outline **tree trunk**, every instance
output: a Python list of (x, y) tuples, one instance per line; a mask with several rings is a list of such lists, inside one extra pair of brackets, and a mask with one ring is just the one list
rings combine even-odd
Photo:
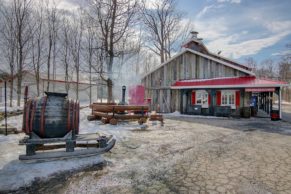
[(13, 87), (14, 83), (13, 74), (10, 76), (12, 77), (10, 83), (10, 96), (9, 99), (10, 101), (9, 104), (10, 102), (9, 106), (12, 107), (13, 105), (13, 90), (14, 88)]
[[(91, 65), (92, 67), (92, 62), (91, 62), (90, 62), (89, 66), (89, 83), (90, 87), (89, 94), (89, 101), (91, 105), (92, 102), (92, 72)], [(90, 56), (90, 60), (91, 61), (91, 55)]]
[(23, 49), (21, 45), (22, 45), (22, 41), (21, 43), (22, 38), (21, 37), (21, 33), (18, 38), (20, 47), (19, 48), (19, 60), (17, 76), (18, 80), (17, 78), (17, 106), (20, 106), (21, 96), (21, 91), (22, 80), (23, 60)]
[(109, 58), (109, 63), (107, 68), (108, 74), (107, 85), (108, 95), (107, 102), (113, 102), (113, 80), (112, 71), (113, 59), (114, 57), (112, 53)]
[(77, 70), (77, 77), (76, 90), (76, 98), (78, 101), (79, 97), (79, 67)]
[(48, 58), (47, 65), (47, 91), (51, 90), (50, 89), (50, 65), (51, 55), (52, 43), (50, 39), (49, 44)]
[[(53, 48), (53, 80), (57, 79), (56, 78), (56, 42), (54, 39)], [(52, 83), (53, 87), (53, 92), (55, 92), (55, 82)]]
[(21, 91), (22, 77), (22, 72), (20, 73), (18, 73), (17, 80), (17, 106), (20, 106), (21, 96)]
[(107, 101), (108, 103), (113, 102), (113, 83), (111, 79), (109, 78), (108, 77), (107, 83), (108, 97)]

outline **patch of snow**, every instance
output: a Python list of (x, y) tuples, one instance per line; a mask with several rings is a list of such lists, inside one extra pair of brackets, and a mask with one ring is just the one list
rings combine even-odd
[[(20, 187), (29, 185), (36, 179), (46, 179), (56, 173), (78, 169), (103, 162), (102, 156), (95, 156), (91, 157), (67, 160), (45, 162), (41, 163), (26, 163), (17, 159), (20, 154), (25, 154), (25, 146), (19, 146), (18, 141), (26, 135), (22, 133), (20, 134), (16, 134), (5, 136), (0, 134), (0, 191), (10, 190), (14, 190)], [(109, 124), (105, 125), (98, 121), (87, 121), (87, 116), (91, 114), (91, 110), (88, 107), (80, 110), (80, 134), (93, 133), (99, 133), (102, 135), (113, 135), (117, 140), (117, 141), (126, 139), (130, 137), (130, 130), (141, 129), (141, 126), (136, 122), (123, 122), (115, 126)], [(22, 127), (22, 119), (23, 115), (8, 117), (8, 124), (18, 128), (20, 131)], [(0, 124), (5, 123), (2, 120)]]
[(185, 117), (200, 118), (215, 119), (225, 119), (228, 117), (220, 117), (212, 116), (196, 115), (192, 115), (182, 114), (178, 111), (176, 111), (172, 113), (167, 113), (162, 115), (166, 118), (177, 117)]
[(11, 190), (15, 190), (21, 187), (25, 186), (29, 186), (36, 178), (41, 179), (45, 179), (50, 176), (56, 173), (60, 173), (66, 171), (83, 168), (84, 167), (100, 163), (104, 161), (100, 156), (91, 157), (76, 159), (56, 161), (47, 162), (39, 163), (26, 163), (18, 160), (14, 160), (7, 164), (0, 172), (0, 191)]
[[(22, 111), (23, 109), (23, 107), (15, 106), (16, 107), (11, 107), (7, 106), (7, 112), (11, 112)], [(3, 113), (5, 112), (5, 107), (4, 106), (0, 106), (0, 112), (4, 112)]]
[[(283, 101), (282, 100), (282, 104), (285, 105), (291, 105), (291, 102)], [(278, 104), (278, 100), (277, 100), (273, 103)]]
[(121, 122), (116, 125), (104, 124), (100, 121), (87, 121), (87, 116), (91, 114), (91, 109), (89, 108), (84, 108), (80, 113), (80, 134), (93, 133), (99, 132), (103, 134), (109, 135), (113, 135), (114, 138), (119, 139), (123, 139), (127, 137), (128, 137), (129, 133), (127, 132), (130, 130), (141, 129), (142, 125), (139, 125), (137, 121), (133, 122)]
[[(12, 107), (18, 107), (17, 104), (17, 100), (12, 100)], [(23, 107), (24, 101), (22, 98), (20, 102), (20, 107)], [(0, 102), (0, 107), (4, 107), (5, 106), (5, 102), (3, 101), (4, 102)], [(10, 101), (8, 98), (7, 101), (7, 107), (10, 103)]]
[[(22, 129), (22, 122), (23, 116), (22, 114), (20, 115), (15, 116), (11, 117), (8, 117), (7, 120), (7, 124), (17, 128), (18, 131), (21, 131)], [(3, 125), (5, 122), (5, 120), (1, 120), (3, 121), (0, 121), (0, 125)]]

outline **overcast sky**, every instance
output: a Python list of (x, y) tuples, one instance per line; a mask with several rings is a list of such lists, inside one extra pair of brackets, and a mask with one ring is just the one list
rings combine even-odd
[[(179, 9), (185, 11), (185, 20), (190, 19), (194, 22), (195, 30), (199, 32), (199, 37), (203, 38), (210, 51), (217, 52), (221, 50), (223, 55), (243, 62), (246, 57), (250, 56), (259, 61), (268, 58), (278, 59), (281, 54), (289, 52), (285, 46), (287, 43), (291, 43), (291, 0), (177, 0)], [(67, 9), (75, 9), (86, 0), (56, 0), (60, 8)]]

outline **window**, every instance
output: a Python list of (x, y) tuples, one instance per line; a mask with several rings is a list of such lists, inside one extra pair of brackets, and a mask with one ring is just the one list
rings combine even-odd
[(221, 105), (228, 106), (232, 106), (232, 109), (234, 105), (235, 107), (235, 91), (222, 91), (221, 96)]
[(206, 107), (207, 109), (208, 105), (208, 95), (207, 91), (203, 90), (200, 90), (196, 91), (196, 104), (198, 105), (202, 105), (202, 107)]

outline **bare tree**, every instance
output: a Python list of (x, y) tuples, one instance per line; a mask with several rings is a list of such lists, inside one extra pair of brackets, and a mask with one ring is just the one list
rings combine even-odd
[(261, 77), (265, 77), (272, 78), (276, 77), (276, 71), (274, 65), (275, 67), (275, 64), (273, 60), (271, 59), (266, 59), (261, 62), (261, 69), (257, 70), (257, 74)]
[(252, 57), (249, 57), (245, 58), (245, 63), (247, 67), (252, 68), (253, 71), (256, 71), (257, 67), (257, 63)]
[(1, 46), (0, 48), (4, 58), (9, 65), (10, 81), (10, 87), (9, 102), (10, 100), (9, 106), (12, 107), (13, 98), (13, 94), (14, 86), (13, 88), (14, 82), (15, 67), (16, 53), (16, 40), (14, 34), (15, 36), (15, 20), (13, 11), (12, 7), (9, 7), (9, 5), (2, 5), (0, 11), (2, 20), (2, 24), (0, 29), (1, 37), (0, 35)]
[(92, 69), (93, 64), (94, 48), (95, 44), (96, 46), (94, 39), (95, 41), (95, 33), (92, 28), (91, 26), (93, 25), (92, 22), (93, 21), (89, 18), (87, 22), (88, 25), (86, 33), (86, 40), (87, 44), (85, 54), (88, 65), (89, 75), (89, 99), (90, 105), (92, 102)]
[(171, 57), (171, 52), (173, 48), (173, 45), (178, 35), (181, 22), (181, 14), (177, 11), (176, 7), (176, 0), (164, 0), (152, 2), (151, 9), (147, 5), (148, 1), (143, 0), (143, 4), (141, 12), (145, 27), (148, 37), (147, 41), (150, 42), (150, 45), (147, 45), (153, 52), (159, 56), (162, 64), (166, 60)]
[(133, 0), (92, 0), (92, 5), (89, 14), (93, 20), (97, 29), (95, 30), (98, 32), (99, 38), (102, 43), (102, 47), (101, 48), (104, 52), (106, 57), (107, 75), (105, 79), (107, 83), (108, 97), (108, 102), (113, 102), (113, 74), (114, 58), (119, 56), (125, 51), (117, 49), (127, 40), (129, 36), (130, 30), (130, 26), (135, 24), (133, 23), (137, 8), (137, 1)]
[(43, 2), (40, 2), (34, 11), (34, 18), (35, 22), (33, 27), (31, 28), (35, 28), (34, 31), (33, 37), (31, 40), (31, 53), (33, 68), (35, 75), (36, 82), (37, 96), (40, 96), (40, 70), (41, 66), (43, 63), (44, 43), (44, 7), (42, 3)]
[(79, 89), (80, 71), (80, 62), (82, 46), (82, 42), (84, 25), (83, 21), (80, 15), (79, 14), (78, 18), (74, 18), (74, 21), (72, 25), (72, 29), (70, 40), (71, 38), (70, 45), (70, 49), (74, 65), (74, 67), (76, 75), (76, 99), (79, 99)]
[(20, 106), (21, 95), (22, 77), (24, 64), (27, 54), (28, 50), (29, 42), (32, 37), (32, 33), (30, 25), (31, 7), (32, 1), (30, 0), (13, 0), (12, 4), (13, 12), (13, 16), (15, 20), (15, 27), (14, 34), (16, 39), (17, 49), (17, 105)]
[(50, 91), (50, 85), (51, 65), (53, 59), (53, 79), (55, 79), (55, 72), (56, 66), (55, 68), (56, 49), (57, 34), (58, 28), (58, 20), (57, 9), (55, 5), (51, 8), (50, 9), (48, 4), (47, 3), (47, 8), (46, 12), (47, 12), (46, 16), (47, 28), (47, 41), (48, 45), (47, 49), (47, 77), (48, 81), (47, 86), (47, 91)]
[(70, 70), (69, 72), (70, 66), (71, 53), (70, 50), (70, 41), (71, 25), (69, 21), (66, 17), (64, 17), (61, 22), (62, 25), (61, 30), (61, 42), (62, 46), (61, 53), (61, 59), (64, 69), (65, 87), (67, 93), (69, 92), (70, 86), (69, 80), (70, 76)]
[[(279, 74), (281, 79), (285, 81), (291, 82), (291, 53), (288, 52), (282, 56), (280, 61), (279, 64)], [(291, 44), (287, 44), (286, 47), (288, 49), (290, 49), (291, 48)]]

